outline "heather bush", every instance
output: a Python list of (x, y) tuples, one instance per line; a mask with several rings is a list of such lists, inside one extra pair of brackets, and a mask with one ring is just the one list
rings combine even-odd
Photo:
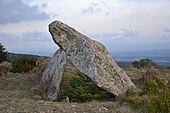
[(127, 99), (128, 104), (133, 108), (139, 110), (139, 109), (144, 112), (147, 113), (170, 113), (170, 88), (169, 81), (160, 76), (158, 70), (152, 68), (148, 70), (147, 70), (144, 76), (144, 80), (142, 85), (138, 87), (140, 87), (142, 91), (140, 95), (138, 96), (128, 96)]
[(13, 67), (12, 72), (17, 73), (28, 72), (34, 68), (35, 66), (36, 68), (36, 58), (30, 58), (23, 56), (19, 57), (16, 61), (13, 62)]

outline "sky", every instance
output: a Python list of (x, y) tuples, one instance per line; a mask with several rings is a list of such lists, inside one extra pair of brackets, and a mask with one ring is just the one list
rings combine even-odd
[(63, 22), (92, 39), (100, 42), (113, 54), (118, 52), (137, 51), (160, 50), (170, 50), (170, 0), (0, 0), (0, 41), (5, 47), (9, 52), (18, 53), (30, 54), (45, 55), (52, 55), (59, 47), (54, 43), (48, 30), (48, 24), (55, 20), (58, 20)]

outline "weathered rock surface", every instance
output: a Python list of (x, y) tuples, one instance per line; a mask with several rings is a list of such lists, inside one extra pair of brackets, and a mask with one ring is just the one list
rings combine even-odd
[(51, 61), (48, 66), (45, 70), (43, 74), (42, 82), (46, 83), (47, 80), (51, 80), (51, 84), (50, 82), (47, 93), (49, 99), (52, 100), (57, 100), (58, 98), (59, 91), (64, 69), (65, 69), (65, 65), (68, 64), (78, 69), (81, 73), (85, 75), (93, 81), (96, 85), (109, 92), (115, 95), (115, 96), (119, 96), (125, 94), (128, 89), (135, 86), (131, 80), (127, 75), (117, 64), (112, 58), (112, 56), (102, 44), (93, 40), (92, 40), (78, 32), (74, 29), (59, 21), (53, 21), (49, 26), (49, 30), (52, 36), (54, 41), (60, 48), (54, 55)]

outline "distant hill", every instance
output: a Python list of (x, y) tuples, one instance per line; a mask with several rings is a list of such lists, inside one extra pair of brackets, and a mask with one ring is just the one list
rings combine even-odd
[(20, 54), (12, 53), (8, 53), (11, 59), (14, 60), (15, 60), (20, 57), (23, 56), (31, 58), (34, 57), (38, 58), (41, 57), (46, 59), (51, 57), (43, 56), (41, 56), (28, 54)]
[[(167, 54), (165, 53), (169, 51), (161, 51), (165, 54), (163, 54), (160, 52), (156, 54), (156, 52), (148, 53), (150, 52), (143, 52), (143, 55), (142, 52), (127, 52), (116, 54), (117, 55), (113, 56), (113, 59), (117, 62), (120, 67), (126, 67), (130, 65), (133, 61), (146, 58), (150, 58), (151, 59), (155, 62), (162, 67), (170, 67), (170, 54)], [(34, 57), (38, 58), (41, 57), (45, 59), (47, 59), (51, 57), (43, 56), (36, 55), (26, 54), (20, 54), (12, 53), (8, 53), (12, 60), (16, 60), (18, 57), (22, 56), (31, 57), (29, 58)]]
[[(116, 61), (117, 63), (121, 68), (125, 68), (132, 64), (133, 61)], [(170, 62), (155, 62), (159, 67), (164, 68), (170, 67)]]
[(145, 59), (147, 58), (151, 59), (159, 65), (162, 66), (170, 66), (170, 50), (151, 50), (153, 51), (149, 50), (151, 51), (138, 51), (128, 52), (112, 53), (113, 57), (113, 59), (114, 59), (120, 63), (118, 64), (128, 64), (133, 61), (141, 59)]

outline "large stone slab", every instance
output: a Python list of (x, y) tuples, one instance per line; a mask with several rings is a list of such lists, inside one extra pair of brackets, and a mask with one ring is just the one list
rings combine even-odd
[(51, 34), (54, 41), (60, 48), (54, 55), (48, 67), (44, 71), (42, 80), (45, 81), (49, 79), (50, 78), (52, 79), (47, 93), (49, 99), (52, 100), (57, 100), (59, 91), (59, 89), (62, 78), (64, 67), (67, 64), (71, 65), (76, 68), (83, 74), (85, 75), (93, 81), (96, 85), (105, 90), (115, 95), (116, 96), (120, 96), (126, 93), (126, 91), (130, 88), (135, 86), (131, 80), (127, 75), (117, 64), (112, 58), (111, 54), (110, 54), (104, 46), (100, 43), (91, 39), (80, 33), (74, 29), (59, 21), (53, 21), (49, 26), (49, 30)]

